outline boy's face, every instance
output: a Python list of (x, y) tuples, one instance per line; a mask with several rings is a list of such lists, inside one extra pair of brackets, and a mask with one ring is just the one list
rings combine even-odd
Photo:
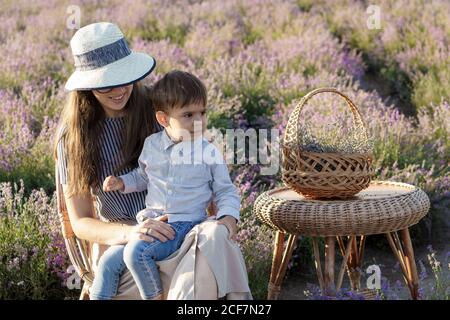
[(158, 122), (164, 127), (171, 138), (176, 141), (183, 140), (183, 141), (196, 139), (203, 135), (207, 126), (206, 111), (206, 107), (201, 104), (192, 104), (181, 108), (173, 108), (168, 112), (158, 111), (156, 115)]

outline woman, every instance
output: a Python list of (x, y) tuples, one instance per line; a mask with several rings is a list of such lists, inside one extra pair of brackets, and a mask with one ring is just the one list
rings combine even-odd
[[(76, 69), (67, 82), (66, 89), (72, 91), (63, 112), (55, 146), (55, 156), (57, 160), (67, 208), (74, 232), (80, 238), (102, 245), (124, 244), (133, 239), (150, 241), (154, 238), (164, 242), (173, 236), (173, 231), (163, 218), (149, 220), (134, 226), (135, 214), (145, 206), (145, 192), (128, 194), (116, 192), (103, 192), (101, 184), (108, 175), (121, 175), (130, 171), (136, 166), (145, 138), (160, 129), (156, 122), (154, 112), (149, 104), (148, 90), (138, 82), (151, 73), (155, 66), (155, 60), (146, 54), (131, 52), (119, 28), (112, 23), (95, 23), (79, 29), (70, 41)], [(237, 245), (228, 239), (228, 235), (236, 232), (235, 220), (225, 217), (220, 225), (217, 221), (205, 221), (187, 235), (180, 249), (165, 260), (158, 263), (165, 293), (168, 299), (213, 299), (224, 297), (238, 299), (251, 298), (243, 257)], [(127, 270), (121, 278), (116, 298), (139, 299), (139, 294), (130, 274)], [(96, 209), (92, 205), (92, 193), (95, 197)]]

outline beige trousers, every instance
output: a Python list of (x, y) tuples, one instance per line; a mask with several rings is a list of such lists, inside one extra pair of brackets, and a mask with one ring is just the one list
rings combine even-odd
[[(208, 220), (196, 226), (189, 232), (180, 248), (166, 259), (157, 263), (159, 269), (164, 291), (164, 298), (171, 300), (209, 300), (223, 298), (237, 300), (247, 300), (252, 298), (248, 282), (248, 278), (244, 260), (241, 252), (237, 244), (228, 238), (228, 229), (223, 225), (218, 225), (215, 220)], [(124, 300), (135, 299), (141, 299), (139, 292), (130, 272), (126, 270), (120, 280), (116, 299)], [(93, 269), (95, 274), (98, 259), (108, 246), (98, 246), (93, 252)]]

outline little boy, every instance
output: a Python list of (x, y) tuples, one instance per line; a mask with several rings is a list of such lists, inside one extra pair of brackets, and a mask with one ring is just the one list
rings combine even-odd
[[(118, 280), (125, 267), (129, 269), (138, 287), (143, 299), (160, 299), (162, 295), (162, 286), (155, 261), (163, 260), (180, 247), (186, 234), (197, 224), (206, 219), (206, 208), (213, 197), (218, 209), (216, 219), (221, 220), (217, 223), (226, 225), (232, 236), (236, 230), (236, 223), (239, 219), (240, 200), (237, 189), (231, 182), (227, 167), (219, 150), (202, 136), (206, 129), (206, 112), (207, 96), (205, 87), (199, 79), (190, 73), (179, 71), (171, 71), (153, 85), (151, 94), (157, 120), (165, 129), (146, 138), (139, 160), (139, 167), (130, 173), (117, 177), (110, 176), (105, 179), (103, 186), (105, 191), (119, 190), (124, 193), (139, 192), (147, 189), (146, 208), (140, 211), (137, 216), (139, 223), (146, 218), (154, 218), (161, 215), (167, 215), (169, 224), (175, 230), (175, 238), (166, 242), (134, 240), (123, 246), (112, 246), (110, 254), (105, 253), (100, 260), (98, 273), (103, 275), (94, 281), (91, 296), (96, 299), (108, 299), (114, 296)], [(152, 229), (148, 229), (146, 234), (151, 236)]]

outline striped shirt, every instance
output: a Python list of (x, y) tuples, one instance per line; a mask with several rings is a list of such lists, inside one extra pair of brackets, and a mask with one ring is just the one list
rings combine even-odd
[[(100, 188), (90, 189), (95, 197), (96, 211), (101, 220), (110, 222), (128, 220), (135, 220), (137, 212), (145, 208), (145, 198), (148, 191), (136, 192), (127, 194), (123, 194), (119, 191), (105, 192)], [(100, 156), (101, 160), (100, 171), (100, 180), (99, 185), (102, 186), (103, 182), (106, 177), (114, 174), (113, 170), (120, 165), (122, 160), (121, 153), (122, 144), (121, 133), (124, 128), (125, 122), (123, 117), (117, 118), (107, 118), (103, 120), (103, 130), (100, 138)], [(67, 184), (67, 160), (64, 149), (64, 138), (59, 141), (57, 148), (58, 162), (58, 167), (61, 184)], [(118, 175), (123, 175), (133, 170), (128, 168), (118, 172)], [(61, 130), (60, 135), (65, 131)]]

